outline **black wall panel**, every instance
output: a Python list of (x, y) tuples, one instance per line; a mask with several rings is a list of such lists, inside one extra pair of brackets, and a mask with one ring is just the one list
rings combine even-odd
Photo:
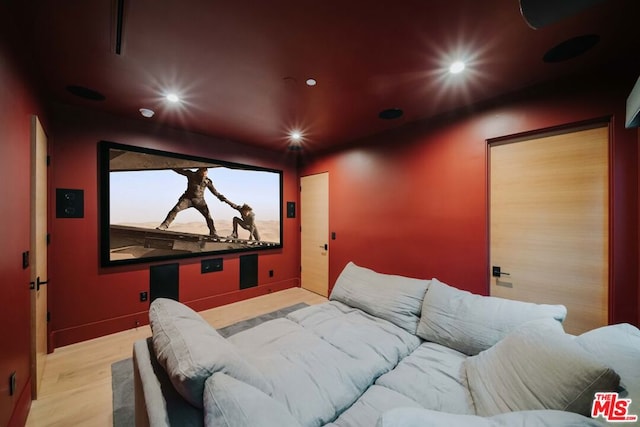
[(252, 254), (250, 255), (246, 255), (240, 256), (240, 289), (244, 289), (252, 287), (257, 286), (258, 282), (258, 254)]
[(170, 263), (172, 264), (155, 265), (150, 267), (150, 302), (158, 298), (167, 298), (179, 301), (179, 263)]

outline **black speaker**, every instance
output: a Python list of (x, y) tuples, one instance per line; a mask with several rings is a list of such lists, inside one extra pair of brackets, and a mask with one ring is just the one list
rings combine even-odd
[(56, 218), (84, 218), (84, 191), (80, 189), (56, 189)]
[(170, 263), (172, 264), (155, 265), (150, 267), (150, 303), (157, 298), (167, 298), (179, 301), (179, 263)]
[(244, 289), (254, 287), (258, 285), (258, 254), (252, 254), (250, 255), (246, 255), (240, 256), (240, 289)]

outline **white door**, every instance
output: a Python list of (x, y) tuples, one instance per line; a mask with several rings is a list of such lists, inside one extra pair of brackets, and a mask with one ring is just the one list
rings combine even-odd
[(490, 144), (490, 268), (500, 267), (502, 275), (496, 278), (491, 270), (491, 295), (506, 298), (540, 303), (564, 304), (569, 311), (564, 326), (567, 332), (577, 334), (608, 323), (609, 264), (609, 233), (608, 126), (600, 127), (504, 143)]
[(328, 220), (329, 216), (328, 199), (329, 185), (328, 172), (307, 176), (301, 178), (301, 205), (300, 209), (301, 215), (301, 284), (303, 288), (324, 296), (328, 296), (328, 262), (329, 250), (328, 246), (329, 230)]
[(37, 399), (44, 370), (47, 351), (47, 288), (46, 284), (47, 280), (47, 160), (47, 137), (37, 116), (32, 116), (31, 145), (31, 252), (30, 256), (31, 272), (31, 347), (32, 395), (33, 399)]

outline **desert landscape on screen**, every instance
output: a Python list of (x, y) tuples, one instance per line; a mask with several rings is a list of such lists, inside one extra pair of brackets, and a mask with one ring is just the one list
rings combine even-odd
[[(280, 244), (279, 221), (275, 220), (268, 220), (264, 221), (256, 220), (257, 225), (261, 241), (266, 242)], [(204, 220), (200, 222), (180, 222), (179, 218), (171, 224), (167, 231), (195, 234), (208, 235), (209, 231)], [(232, 220), (214, 220), (214, 222), (217, 233), (220, 237), (227, 237), (231, 235), (233, 230)], [(117, 225), (151, 229), (155, 229), (160, 223), (144, 222), (146, 223), (121, 223)], [(243, 229), (238, 226), (238, 239), (249, 240), (249, 231)]]

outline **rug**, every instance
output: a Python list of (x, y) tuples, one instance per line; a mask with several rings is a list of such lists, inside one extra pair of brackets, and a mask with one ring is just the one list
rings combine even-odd
[[(113, 427), (133, 427), (135, 423), (134, 404), (133, 363), (132, 359), (128, 358), (111, 364), (112, 382), (113, 416)], [(308, 306), (306, 303), (300, 303), (259, 316), (239, 322), (217, 330), (222, 336), (227, 337), (255, 326), (266, 321), (286, 316), (289, 313)]]

